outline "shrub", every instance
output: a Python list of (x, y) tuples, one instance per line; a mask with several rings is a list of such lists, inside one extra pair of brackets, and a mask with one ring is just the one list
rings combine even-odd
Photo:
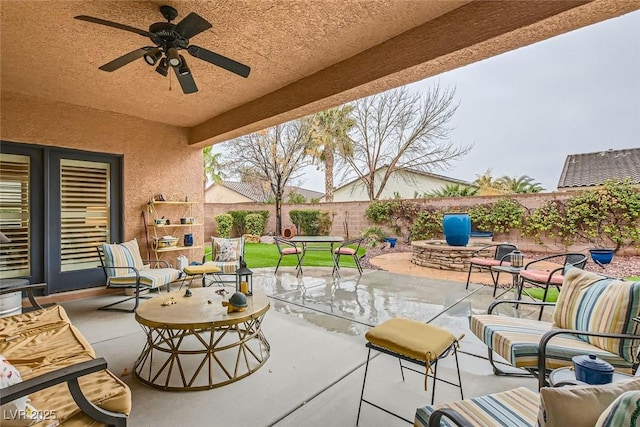
[(305, 201), (307, 201), (305, 196), (299, 193), (295, 192), (291, 192), (288, 196), (288, 203), (293, 204), (302, 204), (307, 202)]
[(392, 200), (372, 201), (365, 211), (365, 217), (377, 224), (387, 225), (396, 235), (405, 236), (407, 241), (409, 240), (413, 225), (421, 208), (417, 203), (399, 199), (390, 199)]
[(235, 236), (241, 236), (246, 233), (256, 234), (247, 229), (247, 216), (251, 214), (258, 214), (263, 217), (263, 222), (262, 233), (266, 227), (266, 222), (270, 214), (268, 210), (262, 210), (252, 211), (240, 210), (238, 211), (229, 211), (228, 214), (232, 215), (233, 221), (232, 227)]
[(429, 207), (418, 212), (416, 219), (411, 228), (411, 235), (413, 240), (421, 240), (438, 238), (442, 238), (442, 230), (443, 212), (434, 208)]
[(361, 237), (365, 238), (364, 242), (367, 247), (371, 247), (373, 248), (384, 242), (385, 234), (383, 230), (379, 227), (368, 227), (361, 232)]
[(332, 227), (332, 217), (331, 213), (327, 211), (309, 210), (292, 210), (289, 214), (291, 220), (296, 227), (299, 233), (306, 235), (328, 235)]
[(496, 233), (507, 233), (512, 229), (516, 229), (522, 226), (525, 212), (525, 208), (513, 198), (503, 198), (492, 204), (478, 205), (474, 206), (469, 209), (469, 215), (474, 225), (478, 230), (489, 231)]
[(247, 233), (260, 236), (263, 235), (266, 225), (264, 217), (258, 213), (251, 213), (245, 216), (245, 228)]
[(229, 238), (231, 229), (233, 224), (233, 218), (230, 214), (227, 213), (218, 215), (214, 218), (217, 226), (218, 233), (220, 237)]

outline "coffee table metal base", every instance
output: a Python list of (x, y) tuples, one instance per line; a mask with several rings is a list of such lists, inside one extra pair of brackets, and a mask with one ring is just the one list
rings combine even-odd
[(270, 346), (261, 330), (261, 324), (267, 310), (257, 317), (247, 319), (238, 323), (199, 329), (172, 329), (165, 327), (152, 327), (140, 324), (147, 336), (146, 344), (134, 367), (136, 377), (144, 384), (167, 391), (196, 391), (220, 387), (246, 377), (261, 367), (270, 356)]

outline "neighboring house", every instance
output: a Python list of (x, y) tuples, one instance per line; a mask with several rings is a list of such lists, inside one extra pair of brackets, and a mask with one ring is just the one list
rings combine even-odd
[[(396, 194), (403, 198), (410, 199), (415, 198), (417, 194), (420, 197), (426, 192), (432, 191), (443, 187), (449, 184), (459, 184), (465, 186), (473, 186), (471, 183), (441, 175), (414, 170), (404, 169), (402, 177), (398, 172), (393, 173), (388, 180), (382, 193), (379, 200), (395, 198)], [(361, 180), (357, 179), (338, 187), (334, 191), (334, 201), (365, 201), (369, 200), (366, 190)], [(376, 183), (380, 183), (388, 167), (385, 165), (376, 170)], [(325, 201), (323, 196), (320, 200)]]
[[(269, 201), (271, 197), (271, 191), (267, 184), (263, 189), (257, 184), (229, 181), (224, 181), (219, 184), (215, 183), (211, 184), (205, 191), (205, 203), (216, 203), (225, 204), (251, 202), (262, 203)], [(323, 193), (294, 186), (285, 186), (284, 201), (286, 201), (289, 194), (293, 192), (301, 194), (309, 201), (312, 199), (318, 199), (324, 195)]]
[(632, 183), (640, 184), (640, 148), (630, 148), (632, 149), (610, 150), (592, 153), (574, 154), (567, 156), (557, 187), (558, 191), (563, 191), (588, 187), (594, 187), (601, 186), (607, 179), (623, 179), (630, 178)]

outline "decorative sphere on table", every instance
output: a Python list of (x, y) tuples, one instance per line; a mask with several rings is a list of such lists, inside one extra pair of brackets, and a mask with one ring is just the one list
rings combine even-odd
[(247, 302), (246, 295), (241, 292), (235, 292), (229, 299), (229, 301), (222, 301), (222, 305), (229, 308), (227, 310), (228, 313), (245, 311), (247, 307)]

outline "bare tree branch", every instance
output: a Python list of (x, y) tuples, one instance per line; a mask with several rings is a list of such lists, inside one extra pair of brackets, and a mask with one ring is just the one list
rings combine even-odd
[(411, 184), (409, 171), (430, 172), (447, 167), (450, 163), (469, 152), (472, 146), (456, 144), (450, 140), (451, 129), (448, 124), (458, 108), (455, 102), (455, 89), (442, 89), (437, 84), (423, 96), (419, 94), (410, 94), (406, 88), (400, 88), (355, 101), (353, 115), (355, 124), (350, 135), (353, 141), (353, 152), (350, 156), (339, 155), (339, 161), (342, 167), (342, 178), (355, 176), (365, 188), (370, 200), (377, 200), (382, 194), (385, 186), (392, 175), (398, 175)]
[(290, 180), (296, 179), (302, 175), (302, 168), (310, 164), (307, 154), (310, 142), (310, 123), (308, 119), (301, 119), (282, 124), (225, 142), (224, 154), (225, 166), (233, 173), (244, 181), (253, 183), (259, 189), (263, 183), (267, 185), (275, 199), (276, 207), (276, 233), (281, 234), (282, 229), (281, 208), (285, 187)]

